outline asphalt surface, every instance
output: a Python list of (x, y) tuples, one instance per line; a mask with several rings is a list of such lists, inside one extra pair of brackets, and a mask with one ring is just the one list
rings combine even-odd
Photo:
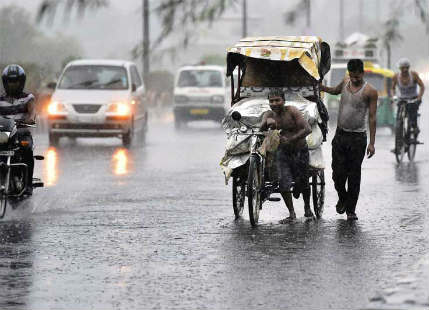
[[(321, 221), (304, 221), (302, 200), (295, 200), (298, 219), (295, 223), (284, 225), (277, 222), (288, 214), (283, 202), (267, 202), (261, 211), (260, 226), (251, 229), (246, 209), (241, 220), (234, 221), (231, 203), (231, 187), (224, 184), (224, 178), (218, 165), (224, 150), (225, 136), (217, 124), (206, 122), (192, 124), (186, 129), (176, 133), (170, 118), (152, 122), (146, 143), (127, 150), (122, 148), (119, 139), (92, 139), (64, 140), (58, 148), (49, 148), (46, 135), (36, 133), (37, 153), (46, 155), (45, 161), (36, 163), (35, 176), (41, 176), (46, 185), (44, 189), (37, 189), (32, 197), (7, 210), (6, 218), (0, 221), (0, 309), (413, 309), (429, 308), (428, 200), (428, 145), (419, 146), (415, 163), (396, 164), (391, 149), (394, 141), (388, 129), (378, 130), (375, 158), (364, 161), (361, 194), (357, 209), (358, 221), (351, 224), (335, 212), (336, 194), (331, 180), (330, 159), (330, 138), (324, 147), (327, 180), (325, 213)], [(420, 139), (429, 143), (429, 126), (427, 121)]]

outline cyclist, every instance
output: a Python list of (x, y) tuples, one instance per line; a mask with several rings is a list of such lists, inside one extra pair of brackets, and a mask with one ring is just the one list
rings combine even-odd
[[(35, 115), (35, 99), (33, 95), (23, 92), (26, 80), (26, 75), (24, 69), (18, 65), (13, 64), (7, 66), (2, 73), (2, 80), (5, 93), (0, 94), (0, 115), (9, 117), (17, 120), (21, 120), (27, 123), (34, 123)], [(26, 191), (26, 195), (32, 195), (32, 182), (34, 165), (33, 150), (33, 141), (31, 133), (27, 128), (19, 128), (17, 133), (20, 140), (26, 140), (29, 142), (23, 151), (24, 162), (28, 165), (28, 184)]]
[[(410, 71), (410, 62), (407, 58), (403, 58), (399, 60), (398, 65), (400, 72), (394, 75), (393, 79), (392, 88), (392, 93), (394, 97), (396, 93), (396, 87), (398, 87), (400, 93), (399, 95), (399, 99), (416, 99), (416, 102), (408, 105), (408, 111), (410, 115), (410, 119), (412, 128), (417, 136), (420, 131), (417, 123), (418, 111), (425, 89), (424, 85), (418, 74), (414, 71)], [(419, 93), (417, 90), (417, 86), (419, 86)]]

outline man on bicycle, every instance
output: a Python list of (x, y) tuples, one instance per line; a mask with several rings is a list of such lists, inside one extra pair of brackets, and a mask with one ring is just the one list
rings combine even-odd
[(265, 131), (269, 128), (275, 128), (280, 130), (280, 143), (277, 151), (276, 158), (280, 192), (289, 211), (289, 217), (279, 222), (282, 223), (287, 223), (288, 221), (296, 219), (292, 198), (290, 191), (293, 180), (295, 183), (293, 193), (295, 198), (298, 198), (301, 192), (304, 199), (305, 217), (312, 218), (313, 214), (310, 207), (309, 163), (309, 153), (305, 137), (311, 133), (311, 128), (298, 109), (292, 106), (285, 106), (285, 99), (283, 90), (274, 88), (269, 91), (268, 97), (271, 110), (264, 114), (261, 126), (261, 131)]
[[(418, 127), (417, 120), (419, 107), (425, 90), (425, 86), (419, 76), (415, 71), (410, 71), (410, 62), (407, 58), (403, 58), (399, 60), (398, 65), (400, 72), (394, 75), (393, 79), (392, 88), (392, 93), (394, 97), (396, 93), (396, 87), (398, 87), (400, 93), (399, 95), (399, 99), (409, 100), (410, 99), (417, 99), (414, 103), (409, 104), (407, 108), (410, 115), (410, 119), (412, 127), (411, 130), (414, 130), (416, 137), (420, 131)], [(417, 86), (419, 86), (419, 93), (417, 90)]]

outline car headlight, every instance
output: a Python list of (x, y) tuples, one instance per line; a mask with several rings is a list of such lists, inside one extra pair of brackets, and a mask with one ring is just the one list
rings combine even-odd
[(189, 100), (187, 96), (181, 95), (178, 95), (174, 96), (174, 102), (177, 103), (187, 103)]
[(6, 144), (9, 140), (10, 132), (0, 132), (0, 144)]
[(107, 111), (108, 112), (113, 113), (120, 116), (127, 116), (131, 114), (131, 110), (130, 105), (126, 102), (115, 102), (111, 104), (110, 105)]
[(212, 102), (215, 103), (224, 103), (224, 96), (220, 95), (215, 95), (213, 96), (212, 97)]
[(66, 112), (65, 105), (57, 101), (53, 101), (49, 104), (48, 109), (48, 114), (53, 115), (62, 113)]

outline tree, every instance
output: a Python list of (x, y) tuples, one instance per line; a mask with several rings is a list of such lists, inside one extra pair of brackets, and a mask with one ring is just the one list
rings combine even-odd
[(53, 78), (56, 72), (62, 69), (61, 65), (65, 57), (81, 55), (81, 48), (78, 42), (70, 37), (57, 34), (52, 37), (48, 37), (37, 30), (31, 22), (30, 14), (22, 8), (12, 5), (0, 9), (0, 18), (1, 22), (0, 33), (0, 64), (15, 63), (24, 64), (32, 70), (37, 68), (37, 74), (41, 75), (41, 78)]
[(398, 12), (397, 12), (391, 16), (384, 24), (384, 30), (382, 34), (381, 35), (381, 40), (383, 45), (386, 49), (387, 55), (387, 66), (390, 70), (391, 66), (391, 47), (392, 43), (397, 42), (403, 40), (403, 38), (399, 30), (400, 21), (400, 17)]
[(298, 4), (291, 10), (290, 10), (285, 13), (285, 20), (286, 24), (291, 24), (291, 25), (295, 24), (297, 18), (303, 14), (305, 14), (306, 20), (306, 27), (309, 29), (311, 26), (311, 0), (299, 0)]

